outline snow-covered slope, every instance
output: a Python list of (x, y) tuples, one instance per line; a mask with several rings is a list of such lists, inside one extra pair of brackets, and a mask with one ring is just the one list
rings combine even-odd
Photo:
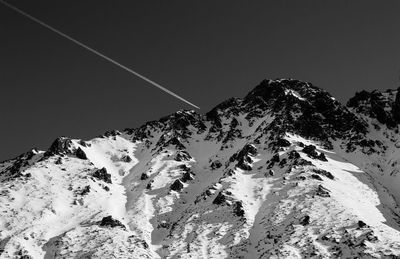
[(400, 174), (400, 139), (398, 134), (400, 119), (400, 94), (396, 91), (359, 93), (349, 101), (348, 108), (342, 105), (326, 92), (310, 84), (289, 79), (263, 81), (244, 98), (230, 98), (204, 115), (189, 111), (181, 111), (138, 128), (107, 132), (103, 136), (86, 141), (62, 137), (57, 139), (47, 151), (32, 150), (14, 159), (0, 163), (0, 258), (398, 258), (400, 254)]

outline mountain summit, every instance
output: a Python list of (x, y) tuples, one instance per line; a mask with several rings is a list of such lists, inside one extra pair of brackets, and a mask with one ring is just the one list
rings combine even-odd
[(344, 106), (327, 92), (309, 83), (291, 79), (264, 80), (243, 98), (230, 98), (203, 115), (192, 111), (181, 111), (133, 129), (107, 131), (104, 135), (87, 141), (63, 137), (57, 138), (47, 151), (32, 150), (13, 159), (0, 163), (0, 258), (400, 258), (400, 140), (399, 136), (400, 112), (400, 90), (359, 92)]

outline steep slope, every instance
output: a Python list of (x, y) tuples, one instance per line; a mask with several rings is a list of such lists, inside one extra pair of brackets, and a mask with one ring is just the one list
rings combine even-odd
[[(1, 195), (0, 244), (0, 258), (138, 258), (347, 258), (393, 258), (400, 256), (399, 193), (399, 161), (398, 115), (400, 99), (397, 90), (379, 94), (364, 92), (351, 99), (346, 108), (326, 92), (308, 83), (290, 79), (263, 80), (245, 98), (231, 98), (204, 115), (191, 111), (180, 111), (157, 121), (150, 122), (139, 128), (108, 132), (102, 136), (88, 141), (76, 140), (63, 137), (56, 140), (46, 152), (35, 150), (0, 164)], [(381, 121), (382, 109), (386, 117)]]

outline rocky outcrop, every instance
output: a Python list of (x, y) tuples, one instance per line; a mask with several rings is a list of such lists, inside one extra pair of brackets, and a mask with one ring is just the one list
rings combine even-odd
[(107, 173), (107, 169), (103, 167), (103, 168), (97, 170), (93, 173), (93, 177), (94, 177), (105, 182), (110, 184), (112, 183), (111, 174)]
[(120, 227), (125, 230), (127, 230), (126, 229), (125, 225), (120, 222), (119, 220), (115, 219), (111, 216), (107, 216), (103, 218), (99, 224), (101, 226), (114, 228), (116, 227)]

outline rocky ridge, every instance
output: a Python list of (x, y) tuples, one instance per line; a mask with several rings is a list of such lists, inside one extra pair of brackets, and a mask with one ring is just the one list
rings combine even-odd
[(176, 257), (245, 258), (344, 258), (395, 258), (400, 256), (399, 177), (400, 140), (398, 136), (400, 105), (399, 91), (394, 90), (357, 93), (345, 106), (336, 101), (329, 93), (309, 83), (291, 79), (263, 80), (245, 98), (230, 98), (204, 115), (191, 111), (180, 111), (137, 128), (106, 132), (103, 136), (87, 141), (59, 137), (46, 152), (34, 150), (11, 160), (0, 163), (0, 208), (3, 214), (0, 224), (0, 258), (103, 258), (113, 256), (117, 258), (172, 258)]

